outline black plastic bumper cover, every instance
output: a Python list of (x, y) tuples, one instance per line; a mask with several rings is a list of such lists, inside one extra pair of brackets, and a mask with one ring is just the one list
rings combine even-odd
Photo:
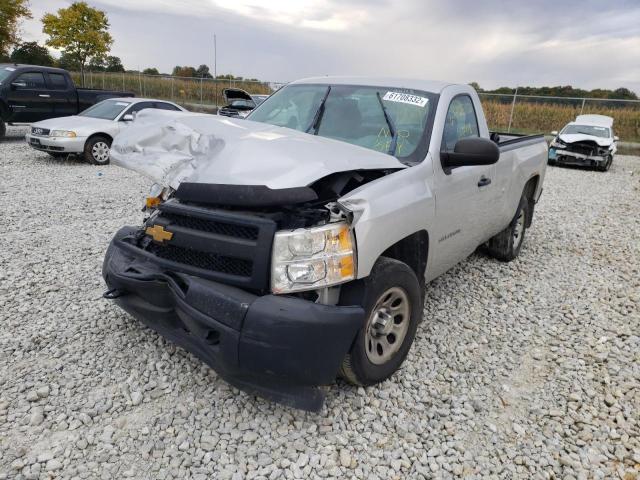
[(321, 409), (325, 395), (317, 386), (332, 383), (364, 319), (363, 308), (356, 306), (328, 306), (293, 297), (269, 295), (258, 296), (240, 289), (186, 274), (164, 270), (147, 257), (139, 257), (118, 246), (120, 239), (134, 232), (134, 228), (126, 227), (118, 232), (109, 247), (103, 264), (103, 276), (110, 290), (105, 297), (113, 299), (119, 306), (151, 328), (197, 356), (219, 373), (221, 377), (236, 387), (292, 407), (315, 411)]

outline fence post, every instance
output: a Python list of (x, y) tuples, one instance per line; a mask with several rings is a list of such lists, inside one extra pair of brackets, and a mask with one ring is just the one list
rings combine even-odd
[(139, 70), (138, 74), (139, 78), (139, 91), (141, 96), (143, 96), (142, 91), (142, 85), (141, 74)]
[(125, 89), (125, 74), (126, 73), (122, 72), (122, 90), (124, 93)]
[(510, 115), (509, 123), (507, 133), (510, 133), (514, 111), (517, 94), (518, 88), (516, 88), (513, 99), (512, 104)]
[(582, 100), (582, 104), (580, 112), (580, 114), (581, 116), (583, 112), (586, 99), (587, 98), (583, 98)]
[(174, 98), (174, 80), (175, 80), (173, 76), (171, 78), (171, 99), (173, 102)]
[(200, 80), (200, 105), (204, 104), (203, 103), (203, 81), (204, 77), (201, 77)]

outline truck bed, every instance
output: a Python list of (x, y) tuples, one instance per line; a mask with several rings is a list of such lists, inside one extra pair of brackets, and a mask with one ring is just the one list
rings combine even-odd
[(534, 143), (542, 142), (546, 142), (543, 134), (535, 134), (531, 135), (525, 134), (519, 134), (500, 132), (490, 132), (490, 138), (496, 143), (497, 143), (501, 151), (505, 151), (510, 150)]

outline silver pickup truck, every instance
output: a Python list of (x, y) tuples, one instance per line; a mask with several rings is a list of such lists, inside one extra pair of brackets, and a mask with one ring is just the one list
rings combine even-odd
[(322, 77), (293, 82), (275, 93), (243, 120), (184, 113), (142, 111), (131, 127), (115, 138), (111, 152), (112, 162), (146, 175), (155, 181), (146, 203), (148, 217), (141, 226), (124, 227), (116, 233), (104, 260), (103, 275), (109, 290), (104, 294), (145, 324), (200, 357), (234, 386), (295, 407), (316, 411), (323, 403), (324, 391), (316, 387), (331, 383), (339, 375), (355, 385), (373, 385), (390, 377), (404, 362), (423, 316), (425, 285), (482, 246), (500, 261), (512, 261), (519, 253), (543, 187), (548, 148), (542, 136), (517, 136), (489, 132), (478, 96), (470, 86), (417, 80)]

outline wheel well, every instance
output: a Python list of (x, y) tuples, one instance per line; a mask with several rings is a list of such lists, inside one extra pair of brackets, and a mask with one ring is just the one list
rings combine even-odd
[(389, 257), (401, 261), (409, 266), (415, 273), (422, 287), (424, 286), (425, 274), (427, 264), (429, 243), (429, 237), (427, 231), (421, 230), (410, 235), (397, 242), (382, 253), (382, 256)]
[(538, 183), (540, 178), (538, 174), (529, 179), (524, 188), (523, 194), (527, 199), (529, 204), (528, 215), (526, 221), (526, 225), (528, 229), (532, 223), (533, 213), (535, 206), (534, 197), (537, 189)]
[(111, 142), (113, 142), (113, 139), (111, 135), (105, 133), (99, 132), (97, 133), (95, 133), (88, 137), (85, 143), (85, 147), (90, 140), (98, 136), (106, 137)]

